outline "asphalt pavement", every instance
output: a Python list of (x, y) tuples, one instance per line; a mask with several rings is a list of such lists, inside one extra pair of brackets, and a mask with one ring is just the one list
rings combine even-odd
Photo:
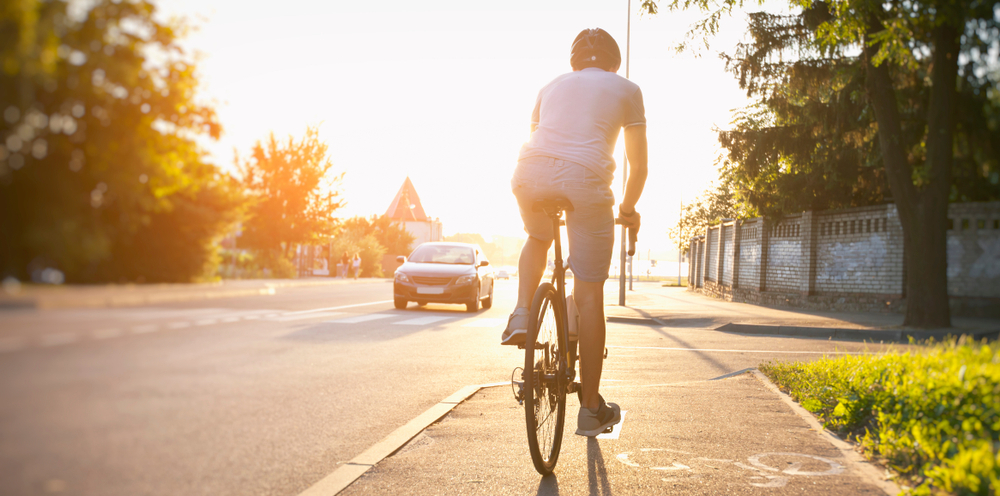
[[(120, 308), (42, 310), (27, 308), (0, 310), (0, 493), (12, 495), (57, 494), (107, 495), (166, 494), (234, 494), (297, 495), (320, 482), (468, 386), (505, 382), (522, 359), (519, 351), (496, 344), (515, 297), (516, 280), (498, 282), (494, 309), (467, 314), (463, 306), (433, 305), (394, 310), (389, 281), (277, 288), (274, 293)], [(718, 493), (722, 492), (876, 494), (880, 491), (759, 379), (739, 372), (769, 360), (812, 360), (828, 354), (877, 352), (899, 346), (773, 336), (749, 336), (713, 331), (715, 323), (727, 320), (727, 303), (649, 284), (630, 293), (634, 313), (664, 307), (660, 299), (674, 300), (674, 320), (663, 326), (610, 322), (603, 394), (628, 412), (616, 439), (587, 440), (573, 435), (576, 406), (572, 400), (564, 449), (554, 478), (541, 479), (533, 470), (526, 449), (523, 414), (507, 387), (486, 387), (449, 407), (451, 411), (391, 456), (377, 460), (343, 494), (546, 493), (579, 494)], [(804, 319), (789, 311), (785, 320)]]

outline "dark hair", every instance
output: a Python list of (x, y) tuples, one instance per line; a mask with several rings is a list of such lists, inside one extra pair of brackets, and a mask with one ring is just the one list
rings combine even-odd
[(610, 71), (621, 64), (621, 55), (619, 46), (610, 34), (600, 28), (594, 28), (581, 31), (574, 40), (571, 50), (571, 65), (574, 71), (590, 67), (595, 67)]

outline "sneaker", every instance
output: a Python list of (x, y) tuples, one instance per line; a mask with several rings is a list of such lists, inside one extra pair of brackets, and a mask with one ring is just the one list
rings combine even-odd
[(621, 421), (621, 411), (619, 406), (614, 403), (605, 403), (601, 397), (601, 402), (599, 406), (595, 411), (581, 406), (578, 416), (578, 428), (575, 434), (583, 436), (593, 437), (602, 433), (608, 428), (615, 425)]
[(527, 308), (516, 308), (509, 318), (507, 326), (502, 335), (501, 340), (501, 345), (523, 345), (526, 340), (526, 331), (528, 323), (528, 315), (529, 313)]

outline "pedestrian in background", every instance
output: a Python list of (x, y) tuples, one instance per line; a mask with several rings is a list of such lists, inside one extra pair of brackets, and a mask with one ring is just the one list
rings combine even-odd
[(346, 250), (342, 255), (342, 257), (339, 266), (340, 277), (345, 278), (346, 280), (348, 273), (348, 268), (350, 261), (350, 259)]
[(353, 260), (354, 279), (356, 280), (358, 278), (360, 270), (361, 263), (361, 259), (359, 254), (356, 253)]

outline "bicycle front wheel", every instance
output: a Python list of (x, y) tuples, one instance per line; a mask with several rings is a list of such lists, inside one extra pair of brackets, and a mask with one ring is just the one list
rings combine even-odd
[(564, 335), (565, 321), (555, 304), (558, 295), (552, 284), (544, 283), (536, 290), (530, 310), (525, 347), (524, 383), (526, 424), (529, 448), (535, 468), (542, 475), (549, 475), (556, 465), (563, 435), (566, 409), (566, 375), (567, 365), (559, 336)]

